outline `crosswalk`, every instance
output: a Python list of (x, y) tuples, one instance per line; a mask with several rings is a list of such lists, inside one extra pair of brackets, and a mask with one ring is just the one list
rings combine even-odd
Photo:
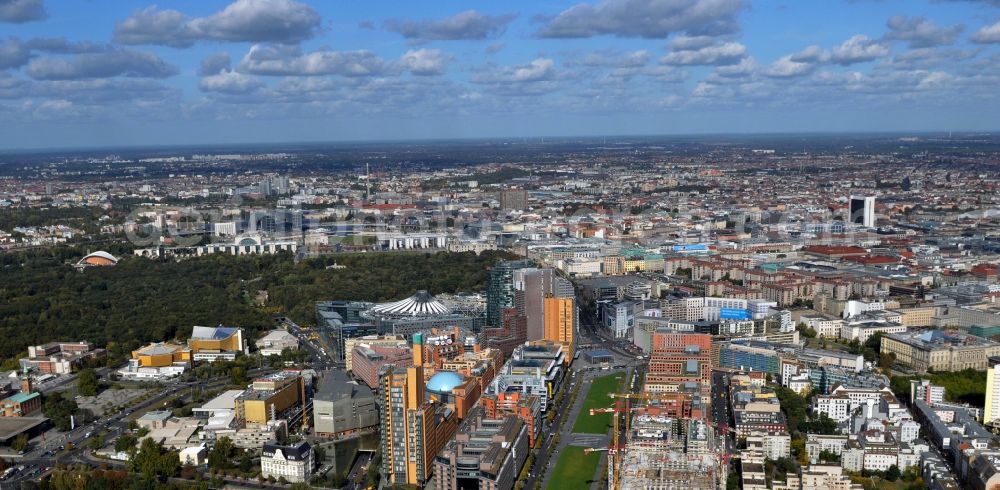
[(603, 448), (608, 446), (609, 442), (609, 436), (597, 434), (571, 434), (571, 439), (568, 444), (570, 445), (582, 447)]

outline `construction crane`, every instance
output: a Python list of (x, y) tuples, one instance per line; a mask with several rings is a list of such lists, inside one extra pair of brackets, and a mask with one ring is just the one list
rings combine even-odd
[[(697, 420), (728, 436), (732, 431), (728, 426), (688, 415), (684, 413), (683, 406), (684, 402), (691, 399), (691, 395), (684, 393), (612, 393), (608, 395), (614, 400), (614, 407), (591, 409), (590, 416), (607, 413), (612, 414), (612, 443), (606, 448), (584, 448), (584, 454), (607, 451), (609, 456), (609, 466), (612, 472), (611, 490), (619, 490), (621, 481), (621, 464), (624, 459), (625, 443), (621, 439), (621, 429), (620, 422), (621, 416), (625, 415), (625, 433), (629, 432), (631, 428), (631, 412), (645, 408), (646, 407), (631, 407), (632, 400), (666, 402), (672, 404), (681, 404), (678, 408), (678, 416), (669, 418), (677, 420)], [(728, 464), (729, 456), (724, 442), (721, 451), (715, 451), (724, 465)]]
[[(683, 403), (691, 398), (691, 394), (681, 393), (654, 393), (644, 392), (642, 393), (612, 393), (608, 395), (613, 399), (619, 399), (624, 400), (627, 409), (633, 400), (640, 400), (647, 401), (654, 400), (660, 402), (668, 402), (681, 404), (681, 410), (683, 410)], [(626, 431), (630, 431), (631, 417), (626, 417)]]
[(612, 475), (611, 490), (617, 490), (620, 485), (620, 466), (624, 450), (624, 445), (620, 440), (620, 417), (622, 413), (626, 414), (626, 422), (631, 418), (627, 414), (631, 410), (627, 405), (627, 403), (615, 400), (613, 407), (592, 409), (590, 411), (591, 416), (599, 414), (608, 413), (612, 414), (612, 442), (610, 446), (606, 448), (585, 448), (583, 453), (588, 454), (597, 451), (607, 451), (609, 455), (609, 459), (608, 464), (612, 471)]

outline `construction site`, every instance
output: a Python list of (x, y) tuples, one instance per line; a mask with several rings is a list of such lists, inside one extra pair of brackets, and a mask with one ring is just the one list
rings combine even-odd
[[(612, 442), (608, 449), (608, 487), (613, 490), (672, 490), (677, 489), (700, 490), (713, 490), (725, 488), (728, 464), (725, 439), (729, 431), (728, 427), (717, 427), (702, 416), (709, 411), (703, 409), (701, 396), (691, 393), (634, 394), (634, 393), (611, 394), (615, 401), (612, 408), (591, 410), (592, 414), (613, 413)], [(640, 406), (632, 406), (634, 400)], [(589, 451), (605, 450), (596, 448)]]

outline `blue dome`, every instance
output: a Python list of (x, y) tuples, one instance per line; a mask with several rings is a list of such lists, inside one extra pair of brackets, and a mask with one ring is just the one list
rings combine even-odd
[(463, 379), (461, 375), (453, 371), (439, 371), (430, 378), (426, 386), (426, 390), (438, 393), (449, 393), (456, 387), (463, 383)]

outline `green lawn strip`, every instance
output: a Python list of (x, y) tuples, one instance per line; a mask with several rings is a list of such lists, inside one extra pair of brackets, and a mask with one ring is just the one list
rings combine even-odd
[(572, 433), (607, 434), (611, 421), (611, 414), (606, 413), (590, 415), (591, 409), (612, 407), (614, 400), (608, 395), (620, 389), (620, 385), (625, 376), (622, 372), (598, 378), (592, 381), (582, 408), (573, 426)]
[(594, 478), (595, 472), (603, 453), (595, 452), (588, 454), (584, 454), (584, 448), (576, 446), (567, 446), (562, 452), (545, 489), (562, 490), (589, 489)]

